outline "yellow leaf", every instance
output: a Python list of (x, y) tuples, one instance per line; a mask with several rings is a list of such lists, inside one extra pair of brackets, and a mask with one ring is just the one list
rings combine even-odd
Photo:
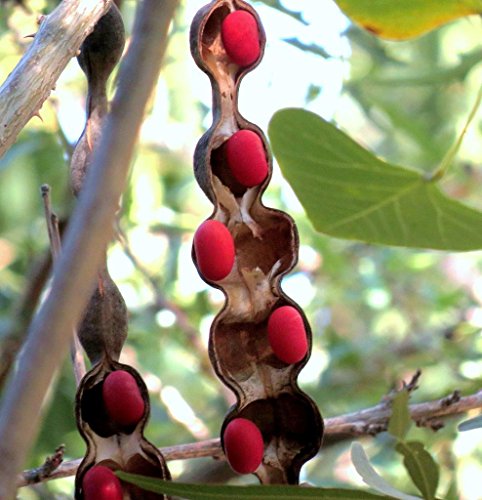
[(335, 0), (347, 16), (362, 27), (376, 35), (385, 38), (397, 40), (403, 40), (421, 35), (454, 19), (465, 16), (482, 13), (482, 0)]

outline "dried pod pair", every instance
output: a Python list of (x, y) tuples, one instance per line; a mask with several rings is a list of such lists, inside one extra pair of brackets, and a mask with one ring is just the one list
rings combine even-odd
[(312, 338), (310, 327), (301, 308), (285, 295), (280, 287), (281, 278), (293, 268), (297, 261), (299, 241), (294, 221), (286, 213), (263, 206), (261, 197), (271, 177), (272, 161), (267, 142), (261, 130), (242, 116), (238, 109), (238, 94), (241, 79), (260, 62), (264, 51), (265, 35), (259, 17), (252, 7), (242, 0), (215, 0), (201, 9), (194, 18), (191, 29), (191, 51), (197, 64), (210, 78), (213, 91), (213, 124), (197, 145), (194, 157), (194, 168), (197, 181), (215, 207), (211, 217), (200, 226), (194, 237), (193, 260), (200, 274), (209, 284), (222, 290), (227, 298), (224, 307), (214, 320), (210, 332), (209, 354), (217, 374), (236, 394), (237, 402), (226, 417), (221, 429), (221, 439), (226, 456), (233, 469), (240, 473), (255, 473), (263, 483), (298, 483), (300, 467), (316, 454), (321, 444), (323, 423), (316, 404), (298, 388), (297, 376), (309, 358)]

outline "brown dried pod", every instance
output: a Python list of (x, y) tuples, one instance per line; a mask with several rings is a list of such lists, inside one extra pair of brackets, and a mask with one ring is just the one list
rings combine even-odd
[(99, 274), (97, 286), (90, 299), (78, 328), (78, 337), (92, 364), (100, 362), (104, 357), (118, 360), (127, 335), (128, 323), (128, 314), (125, 302), (118, 288), (108, 273), (106, 265)]
[(125, 32), (122, 17), (117, 6), (113, 3), (108, 12), (97, 22), (92, 33), (86, 38), (81, 47), (78, 61), (87, 78), (88, 83), (87, 108), (87, 118), (84, 130), (73, 152), (71, 163), (71, 183), (74, 193), (78, 195), (83, 184), (84, 179), (90, 163), (93, 149), (99, 140), (101, 133), (103, 119), (108, 110), (107, 92), (106, 88), (108, 78), (121, 57), (125, 43)]
[[(195, 178), (214, 205), (213, 215), (199, 227), (194, 239), (193, 260), (201, 276), (210, 284), (222, 290), (226, 298), (225, 306), (213, 322), (210, 335), (209, 354), (217, 375), (236, 393), (237, 403), (226, 418), (221, 431), (223, 446), (232, 466), (240, 472), (254, 472), (263, 483), (298, 483), (300, 467), (316, 454), (321, 444), (323, 423), (316, 404), (297, 386), (298, 374), (309, 358), (312, 336), (310, 327), (302, 310), (282, 292), (279, 280), (296, 265), (299, 242), (294, 220), (285, 213), (264, 206), (261, 197), (271, 177), (272, 161), (267, 142), (261, 130), (246, 120), (238, 110), (238, 92), (241, 79), (259, 63), (264, 51), (265, 35), (259, 18), (255, 10), (242, 0), (215, 0), (200, 10), (195, 17), (191, 29), (191, 50), (196, 63), (210, 78), (213, 90), (213, 124), (197, 145), (194, 157)], [(264, 450), (261, 464), (242, 464), (249, 459), (244, 450), (236, 451), (237, 441), (251, 444), (254, 454), (261, 446)], [(240, 440), (229, 431), (229, 444), (225, 438), (226, 428), (234, 421), (242, 434)], [(287, 317), (274, 320), (278, 312)]]
[[(84, 498), (84, 477), (93, 466), (104, 465), (111, 469), (162, 479), (170, 479), (170, 475), (164, 459), (158, 449), (145, 439), (143, 432), (149, 416), (150, 406), (147, 389), (140, 375), (131, 367), (106, 358), (98, 364), (84, 377), (77, 393), (76, 404), (76, 415), (78, 428), (87, 445), (87, 452), (77, 472), (76, 478), (75, 499), (80, 500)], [(127, 483), (121, 483), (124, 498), (135, 499), (167, 499), (167, 496), (147, 492)]]

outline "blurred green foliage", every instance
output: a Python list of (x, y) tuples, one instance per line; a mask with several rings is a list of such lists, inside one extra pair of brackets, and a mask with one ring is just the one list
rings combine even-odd
[[(377, 404), (396, 382), (410, 377), (418, 367), (423, 370), (420, 387), (412, 399), (419, 402), (442, 397), (459, 388), (465, 395), (480, 389), (482, 374), (482, 253), (459, 254), (390, 248), (338, 240), (315, 233), (289, 188), (277, 172), (264, 198), (266, 204), (291, 212), (299, 227), (301, 246), (299, 265), (283, 283), (286, 292), (304, 307), (314, 329), (313, 357), (299, 378), (302, 386), (317, 402), (325, 418)], [(130, 308), (130, 330), (123, 360), (139, 368), (151, 392), (152, 413), (146, 436), (161, 447), (215, 436), (232, 399), (205, 364), (207, 334), (211, 318), (222, 307), (223, 298), (200, 282), (190, 260), (192, 232), (213, 210), (193, 180), (191, 158), (195, 143), (210, 122), (208, 81), (190, 61), (187, 39), (191, 16), (204, 2), (183, 2), (173, 27), (167, 58), (142, 131), (120, 217), (120, 225), (127, 236), (134, 264), (118, 241), (112, 244), (108, 265)], [(433, 170), (460, 132), (481, 81), (480, 19), (463, 19), (413, 41), (400, 43), (381, 41), (351, 25), (339, 38), (348, 48), (347, 54), (326, 59), (311, 51), (302, 82), (307, 108), (313, 109), (325, 95), (327, 83), (320, 76), (326, 62), (341, 64), (344, 83), (337, 94), (334, 115), (337, 125), (389, 162)], [(39, 190), (41, 183), (51, 184), (54, 208), (60, 217), (67, 218), (74, 202), (68, 186), (68, 148), (82, 132), (85, 81), (74, 60), (41, 110), (43, 121), (33, 117), (10, 151), (0, 161), (0, 341), (7, 335), (31, 266), (49, 250)], [(456, 422), (450, 420), (438, 434), (423, 428), (412, 430), (413, 438), (422, 441), (441, 464), (441, 490), (448, 490), (453, 478), (457, 478), (461, 498), (475, 500), (479, 495), (482, 451), (480, 433), (457, 434)], [(85, 447), (77, 433), (73, 413), (75, 386), (70, 365), (67, 360), (47, 398), (43, 426), (27, 465), (38, 466), (60, 443), (66, 444), (66, 459), (82, 457)], [(314, 34), (304, 10), (308, 2), (254, 2), (267, 26), (289, 17), (285, 56), (279, 58), (275, 65), (289, 65), (305, 57), (304, 47), (316, 46), (333, 55)], [(30, 14), (16, 4), (7, 4), (0, 17), (0, 78), (5, 79), (29, 43), (23, 36), (35, 31), (35, 15), (51, 9), (51, 1), (30, 0)], [(452, 196), (480, 209), (482, 126), (478, 114), (444, 188)], [(328, 446), (305, 467), (304, 479), (328, 488), (361, 484), (350, 463), (348, 441)], [(399, 490), (414, 492), (386, 433), (365, 442), (376, 466)], [(20, 499), (69, 498), (72, 494), (72, 479), (63, 479), (21, 490)], [(210, 481), (211, 461), (172, 462), (173, 476)], [(128, 27), (132, 21), (135, 1), (125, 0), (122, 10)], [(257, 91), (263, 100), (270, 94), (270, 79)], [(286, 106), (296, 83), (286, 80)], [(232, 476), (224, 470), (217, 480), (227, 480)], [(296, 17), (275, 10), (301, 11)], [(255, 99), (243, 89), (243, 99)], [(301, 43), (292, 43), (302, 33)]]

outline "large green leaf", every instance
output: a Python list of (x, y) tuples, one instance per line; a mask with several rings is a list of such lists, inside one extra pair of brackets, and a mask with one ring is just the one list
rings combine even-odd
[(401, 40), (417, 36), (459, 17), (475, 14), (482, 13), (482, 0), (336, 0), (340, 8), (355, 22), (367, 30), (382, 37)]
[(431, 455), (425, 449), (423, 443), (415, 441), (411, 442), (398, 442), (395, 449), (404, 456), (404, 464), (413, 481), (426, 500), (434, 500), (439, 480), (439, 470), (438, 466)]
[(404, 440), (405, 437), (411, 425), (411, 419), (408, 405), (409, 397), (409, 393), (407, 389), (405, 389), (396, 394), (392, 401), (392, 414), (389, 421), (388, 431), (391, 435), (400, 440)]
[(361, 490), (352, 490), (290, 486), (239, 486), (217, 485), (189, 484), (177, 483), (130, 474), (122, 472), (115, 473), (124, 481), (132, 483), (148, 491), (173, 495), (189, 500), (222, 500), (229, 499), (242, 500), (246, 499), (253, 500), (275, 499), (282, 498), (287, 500), (322, 499), (331, 500), (378, 500), (390, 498), (365, 492)]
[(363, 148), (334, 126), (315, 114), (301, 109), (283, 109), (274, 114), (269, 126), (269, 135), (274, 153), (285, 177), (294, 190), (316, 230), (336, 237), (386, 245), (459, 251), (482, 249), (482, 213), (449, 198), (441, 191), (434, 179), (429, 179), (420, 172), (386, 163)]

